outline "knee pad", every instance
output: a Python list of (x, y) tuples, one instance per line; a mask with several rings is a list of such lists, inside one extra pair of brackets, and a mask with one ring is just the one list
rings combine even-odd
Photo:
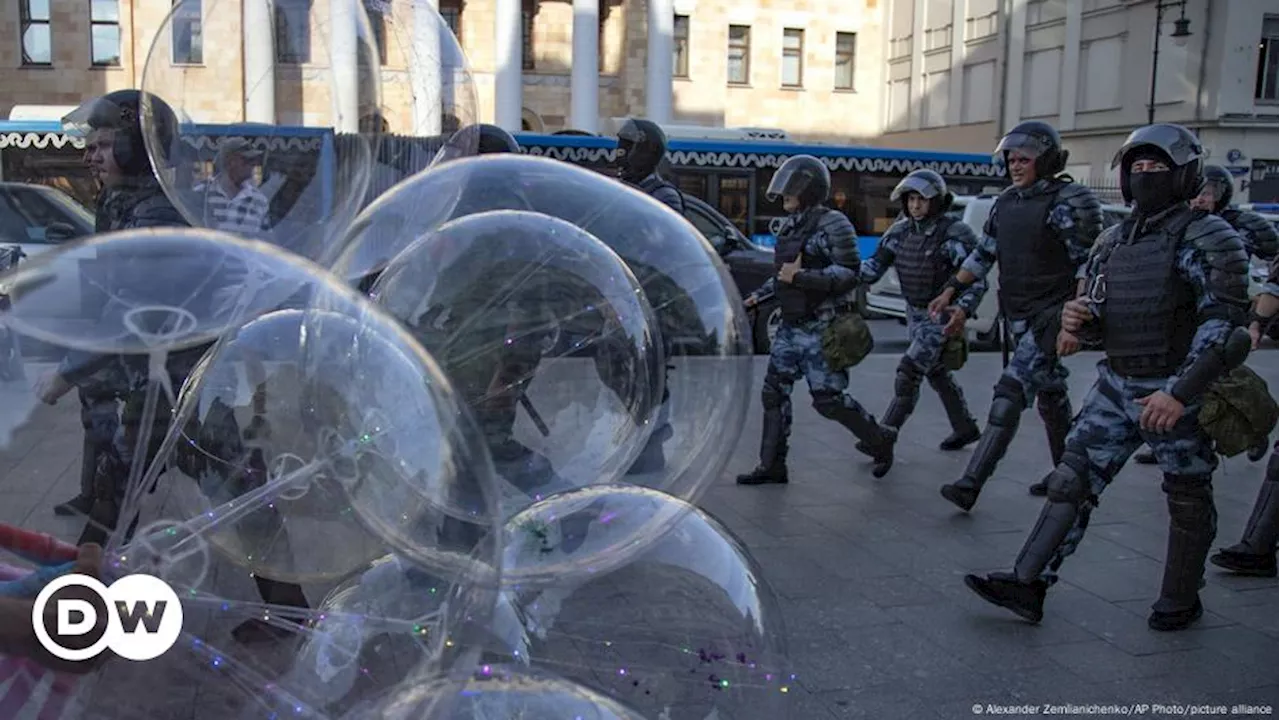
[(1062, 461), (1045, 477), (1046, 495), (1051, 502), (1078, 504), (1088, 498), (1091, 493), (1088, 475), (1088, 459), (1084, 455), (1070, 449), (1064, 453)]
[(829, 392), (815, 392), (812, 396), (813, 406), (818, 413), (824, 417), (830, 419), (836, 416), (838, 412), (844, 409), (840, 394)]
[(1212, 481), (1212, 475), (1175, 475), (1165, 473), (1161, 489), (1172, 499), (1188, 501), (1200, 501), (1213, 498)]
[(895, 379), (895, 394), (899, 396), (908, 396), (918, 389), (924, 376), (921, 370), (915, 362), (904, 355), (898, 364)]

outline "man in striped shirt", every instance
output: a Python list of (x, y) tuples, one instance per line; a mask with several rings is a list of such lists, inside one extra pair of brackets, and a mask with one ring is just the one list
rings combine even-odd
[(247, 140), (240, 138), (227, 138), (220, 145), (215, 161), (215, 176), (193, 189), (204, 195), (204, 216), (202, 224), (206, 227), (248, 237), (260, 237), (269, 229), (268, 220), (269, 200), (252, 182), (253, 169), (262, 152), (252, 148)]

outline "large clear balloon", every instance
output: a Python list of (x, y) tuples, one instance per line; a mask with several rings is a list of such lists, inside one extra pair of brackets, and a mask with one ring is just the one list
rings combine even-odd
[[(634, 528), (658, 524), (670, 529), (626, 561), (603, 566), (589, 576), (566, 577), (560, 582), (508, 589), (495, 616), (493, 636), (514, 661), (578, 682), (640, 711), (645, 717), (675, 720), (786, 718), (791, 714), (792, 684), (785, 629), (776, 599), (744, 546), (716, 519), (685, 502), (650, 489), (631, 486), (597, 486), (544, 499), (507, 522), (508, 557), (525, 556), (548, 567), (575, 564), (574, 555), (600, 557), (596, 548), (614, 546), (623, 538), (635, 537)], [(674, 523), (653, 522), (660, 517), (675, 518)]]
[[(332, 0), (304, 3), (273, 3), (269, 0), (184, 0), (175, 4), (155, 34), (142, 74), (141, 87), (147, 93), (142, 116), (144, 144), (166, 193), (191, 224), (266, 240), (318, 261), (366, 202), (375, 160), (384, 133), (376, 119), (382, 112), (379, 44), (362, 0)], [(243, 27), (242, 37), (217, 37), (217, 42), (200, 43), (201, 28)], [(210, 87), (225, 89), (226, 94), (211, 102)], [(233, 17), (244, 22), (223, 26), (222, 21)], [(158, 97), (172, 111), (151, 100)]]
[(538, 499), (563, 490), (617, 481), (638, 457), (653, 430), (662, 394), (662, 355), (653, 331), (654, 316), (636, 280), (616, 254), (592, 236), (562, 220), (531, 212), (499, 211), (468, 216), (446, 224), (401, 252), (372, 289), (377, 304), (399, 319), (438, 362), (479, 422), (498, 472), (510, 486), (503, 513), (508, 516)]
[[(625, 480), (693, 501), (721, 472), (736, 445), (751, 397), (752, 370), (747, 327), (738, 291), (716, 252), (694, 227), (669, 208), (622, 183), (573, 165), (537, 157), (492, 154), (441, 164), (400, 184), (364, 211), (353, 226), (333, 270), (350, 283), (366, 286), (414, 241), (454, 219), (492, 210), (532, 211), (562, 219), (593, 235), (619, 255), (636, 277), (658, 320), (657, 328), (669, 366), (664, 395), (653, 434)], [(519, 578), (520, 568), (506, 568), (510, 578)]]
[(645, 716), (571, 681), (531, 669), (512, 666), (486, 665), (461, 682), (453, 676), (415, 677), (373, 703), (361, 706), (345, 716), (343, 720), (502, 720), (645, 720)]

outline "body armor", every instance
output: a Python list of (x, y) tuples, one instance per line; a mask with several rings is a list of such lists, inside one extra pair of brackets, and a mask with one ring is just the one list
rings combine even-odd
[(903, 296), (912, 307), (919, 308), (927, 307), (930, 301), (939, 294), (954, 270), (948, 261), (939, 251), (954, 220), (942, 217), (929, 228), (922, 231), (917, 224), (906, 232), (897, 248), (894, 262)]
[(1123, 377), (1163, 377), (1171, 375), (1180, 367), (1190, 348), (1198, 323), (1194, 295), (1175, 269), (1179, 241), (1192, 215), (1191, 210), (1180, 210), (1138, 235), (1127, 227), (1121, 229), (1137, 236), (1119, 241), (1110, 251), (1104, 265), (1106, 292), (1103, 343), (1111, 367)]
[(1012, 320), (1027, 319), (1056, 304), (1060, 304), (1073, 295), (1075, 287), (1075, 271), (1062, 242), (1046, 228), (1047, 219), (1058, 198), (1059, 184), (1053, 184), (1048, 192), (1027, 196), (1014, 192), (1005, 192), (996, 200), (997, 236), (997, 256), (1001, 271), (999, 297), (1003, 312)]
[(671, 207), (682, 215), (686, 212), (683, 195), (676, 186), (662, 178), (656, 172), (645, 177), (636, 187), (650, 196)]
[[(808, 241), (815, 234), (826, 208), (816, 207), (809, 210), (804, 220), (793, 225), (781, 232), (775, 247), (774, 260), (775, 272), (779, 272), (784, 264), (794, 261), (803, 251), (802, 270), (816, 270), (824, 268), (830, 264), (827, 259), (808, 251)], [(793, 284), (777, 281), (776, 297), (784, 320), (791, 323), (798, 323), (812, 318), (818, 306), (828, 297), (823, 291), (800, 289)]]

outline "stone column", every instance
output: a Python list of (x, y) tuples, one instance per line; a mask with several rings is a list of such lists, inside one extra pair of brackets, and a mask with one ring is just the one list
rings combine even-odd
[(1061, 77), (1061, 90), (1058, 128), (1060, 131), (1073, 130), (1075, 126), (1082, 31), (1082, 10), (1081, 3), (1070, 2), (1066, 4), (1066, 14), (1064, 48)]
[(1002, 135), (1021, 121), (1023, 76), (1025, 65), (1027, 0), (1012, 0), (1008, 36), (1004, 39), (1007, 44), (1007, 65), (1004, 76), (1004, 84), (1005, 96), (1002, 121), (1003, 127), (998, 129), (998, 135)]
[(673, 47), (674, 0), (648, 0), (646, 79), (646, 117), (660, 124), (669, 123), (672, 115)]
[(599, 112), (599, 35), (600, 17), (598, 0), (573, 0), (572, 56), (571, 61), (571, 102), (570, 127), (592, 133), (597, 132)]
[(412, 134), (424, 136), (441, 135), (444, 92), (441, 57), (441, 33), (447, 28), (437, 11), (437, 0), (412, 0), (408, 21), (411, 34), (410, 51), (408, 61), (412, 100), (413, 125)]
[(523, 70), (522, 65), (522, 0), (495, 0), (495, 71), (494, 75), (495, 95), (495, 124), (511, 132), (521, 131)]
[(332, 124), (336, 132), (358, 132), (359, 110), (359, 69), (357, 59), (358, 38), (357, 5), (358, 0), (329, 0), (330, 21), (328, 26), (329, 42), (329, 61), (332, 78), (331, 90), (333, 94), (331, 108), (335, 115), (332, 119)]
[(275, 105), (275, 52), (273, 30), (272, 5), (269, 0), (244, 0), (242, 7), (242, 18), (244, 26), (243, 71), (244, 86), (243, 90), (244, 120), (248, 122), (274, 124), (276, 120)]

